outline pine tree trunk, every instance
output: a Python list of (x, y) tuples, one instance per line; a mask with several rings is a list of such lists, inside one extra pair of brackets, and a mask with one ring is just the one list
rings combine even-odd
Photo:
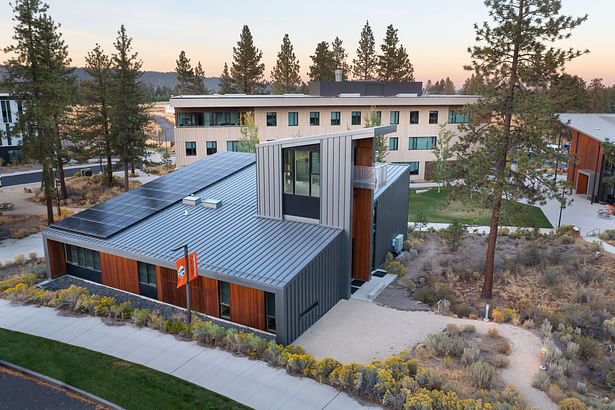
[(65, 179), (65, 173), (63, 167), (63, 162), (62, 157), (58, 158), (58, 165), (57, 163), (58, 170), (58, 174), (60, 181), (61, 199), (65, 199), (68, 197)]
[(109, 150), (106, 156), (107, 167), (105, 171), (105, 180), (107, 185), (110, 186), (113, 184), (113, 171), (112, 167), (113, 167), (110, 151)]
[(488, 299), (492, 298), (492, 291), (494, 272), (495, 253), (499, 223), (499, 217), (502, 199), (497, 199), (493, 206), (488, 243), (485, 267), (485, 277), (481, 295), (481, 297)]
[(48, 221), (48, 225), (52, 225), (54, 223), (53, 208), (52, 198), (51, 197), (47, 197), (46, 200), (47, 215)]
[(134, 177), (136, 176), (135, 172), (135, 168), (134, 161), (135, 160), (131, 161), (131, 176)]
[(124, 189), (126, 192), (129, 191), (129, 178), (128, 161), (124, 161)]
[(48, 225), (54, 224), (53, 207), (53, 189), (51, 183), (54, 182), (53, 169), (48, 167), (46, 163), (43, 163), (43, 168), (41, 176), (42, 179), (41, 184), (41, 189), (44, 195), (46, 204), (47, 212)]

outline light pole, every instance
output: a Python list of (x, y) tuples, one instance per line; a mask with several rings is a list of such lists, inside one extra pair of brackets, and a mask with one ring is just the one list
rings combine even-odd
[(186, 244), (173, 249), (170, 251), (175, 252), (183, 248), (184, 252), (185, 269), (186, 281), (186, 285), (187, 311), (187, 323), (190, 324), (191, 322), (191, 314), (190, 291), (190, 272), (188, 252), (188, 245)]

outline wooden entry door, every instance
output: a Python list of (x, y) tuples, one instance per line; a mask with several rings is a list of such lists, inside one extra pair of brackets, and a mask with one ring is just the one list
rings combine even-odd
[(589, 181), (589, 176), (584, 174), (580, 173), (578, 174), (576, 192), (578, 194), (586, 194)]

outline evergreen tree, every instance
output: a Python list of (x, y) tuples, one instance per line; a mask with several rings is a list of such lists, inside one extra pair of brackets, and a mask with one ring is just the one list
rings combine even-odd
[(264, 64), (260, 62), (262, 58), (262, 51), (258, 50), (254, 45), (252, 35), (247, 25), (244, 25), (238, 42), (237, 47), (233, 47), (233, 62), (231, 68), (231, 75), (239, 93), (254, 94), (257, 92), (259, 84), (262, 80), (265, 68)]
[(205, 74), (200, 61), (199, 61), (194, 69), (194, 74), (190, 86), (189, 90), (191, 94), (196, 95), (205, 95), (209, 93), (207, 89), (204, 84)]
[(145, 146), (146, 136), (144, 130), (149, 121), (148, 116), (144, 113), (146, 96), (145, 87), (139, 80), (142, 74), (141, 69), (142, 63), (138, 58), (138, 54), (132, 52), (132, 39), (127, 36), (124, 24), (119, 31), (114, 45), (116, 52), (112, 57), (113, 78), (110, 96), (111, 104), (110, 114), (111, 122), (111, 131), (114, 143), (114, 148), (124, 165), (124, 190), (129, 191), (128, 165), (133, 164), (138, 157), (145, 154)]
[[(477, 200), (482, 206), (491, 210), (491, 219), (485, 266), (485, 277), (481, 296), (490, 299), (492, 292), (497, 234), (502, 211), (520, 212), (514, 201), (524, 199), (530, 203), (540, 203), (549, 198), (565, 201), (560, 194), (558, 182), (541, 167), (544, 162), (553, 159), (554, 152), (548, 148), (546, 137), (554, 133), (560, 124), (540, 92), (556, 74), (562, 71), (565, 62), (582, 54), (583, 52), (554, 48), (553, 41), (571, 36), (569, 31), (586, 19), (560, 15), (561, 2), (557, 0), (485, 0), (492, 21), (480, 25), (475, 25), (477, 44), (470, 49), (472, 64), (469, 68), (483, 81), (482, 94), (476, 103), (467, 107), (470, 114), (468, 125), (460, 128), (462, 133), (454, 147), (457, 159), (453, 178), (463, 178), (463, 182), (456, 184), (452, 196), (476, 204)], [(508, 165), (512, 157), (518, 163), (514, 169)], [(505, 204), (504, 198), (512, 200)]]
[(66, 46), (58, 30), (58, 26), (47, 13), (48, 6), (38, 0), (17, 0), (13, 7), (15, 25), (13, 39), (16, 43), (5, 48), (4, 52), (12, 56), (5, 63), (6, 74), (5, 84), (11, 96), (21, 103), (16, 127), (23, 137), (23, 148), (25, 156), (36, 160), (42, 167), (41, 189), (44, 195), (47, 207), (48, 224), (53, 223), (52, 199), (54, 195), (54, 179), (52, 171), (54, 164), (58, 167), (59, 177), (63, 179), (63, 161), (66, 154), (61, 145), (61, 130), (67, 122), (68, 105), (72, 102), (75, 90), (72, 70), (67, 68), (70, 62)]
[(442, 124), (440, 127), (437, 139), (436, 145), (433, 149), (432, 152), (435, 158), (433, 162), (433, 169), (431, 177), (434, 181), (438, 183), (438, 193), (440, 193), (440, 189), (442, 185), (447, 185), (451, 167), (451, 160), (453, 156), (451, 141), (455, 134), (451, 130), (446, 128), (446, 124)]
[(219, 80), (219, 89), (220, 94), (231, 94), (237, 92), (234, 82), (230, 75), (227, 63), (225, 63), (224, 68)]
[(480, 93), (481, 81), (474, 73), (465, 81), (460, 94), (467, 95), (479, 95)]
[(272, 83), (271, 93), (273, 94), (296, 93), (301, 84), (301, 79), (299, 73), (300, 67), (299, 62), (294, 53), (292, 44), (287, 33), (283, 38), (281, 48), (277, 55), (277, 61), (271, 73)]
[(309, 68), (309, 72), (308, 75), (311, 81), (334, 81), (335, 61), (333, 53), (329, 48), (329, 44), (325, 41), (319, 42), (316, 47), (315, 54), (311, 56), (312, 64)]
[(392, 25), (388, 25), (385, 37), (381, 46), (382, 54), (378, 56), (378, 66), (377, 64), (378, 79), (382, 81), (414, 81), (414, 69), (409, 60), (408, 54), (403, 45), (398, 45), (399, 41), (397, 31)]
[(335, 64), (335, 69), (342, 69), (342, 80), (346, 82), (350, 68), (346, 60), (348, 56), (343, 45), (343, 41), (337, 36), (332, 43), (332, 53)]
[(375, 50), (375, 41), (373, 33), (368, 21), (366, 21), (361, 33), (361, 35), (356, 53), (357, 53), (357, 58), (353, 60), (353, 73), (354, 77), (360, 80), (370, 80), (374, 79), (378, 61)]
[(606, 112), (605, 105), (605, 93), (606, 87), (602, 83), (602, 78), (595, 78), (590, 81), (590, 84), (588, 90), (590, 98), (590, 112), (597, 113), (602, 112)]
[(184, 51), (182, 50), (179, 55), (179, 57), (176, 61), (176, 66), (175, 70), (177, 74), (177, 79), (178, 83), (176, 87), (176, 92), (181, 95), (185, 95), (189, 93), (194, 77), (194, 71), (190, 64), (190, 59), (188, 59)]
[(243, 152), (254, 153), (256, 145), (259, 143), (258, 134), (258, 127), (255, 122), (251, 113), (243, 113), (241, 121), (240, 132), (241, 136), (238, 143), (238, 151)]
[(112, 157), (114, 155), (109, 113), (110, 109), (110, 90), (112, 77), (111, 60), (104, 52), (98, 43), (95, 48), (86, 55), (85, 62), (85, 71), (90, 75), (91, 80), (81, 82), (81, 88), (82, 108), (78, 116), (81, 132), (76, 146), (82, 150), (90, 153), (89, 158), (98, 156), (106, 158), (105, 183), (110, 186), (113, 182)]
[[(388, 154), (388, 140), (385, 135), (379, 135), (376, 137), (375, 156), (375, 162), (384, 163)], [(371, 106), (369, 111), (365, 117), (365, 121), (364, 128), (376, 127), (381, 125), (381, 119), (378, 114), (375, 107)]]
[(575, 112), (589, 112), (590, 108), (590, 97), (586, 89), (586, 83), (582, 78), (565, 73), (554, 77), (551, 81), (545, 92), (545, 96), (551, 105), (551, 110), (556, 113)]
[(427, 85), (426, 90), (433, 94), (454, 95), (456, 92), (455, 85), (449, 77), (445, 78), (435, 82), (432, 86), (431, 81), (428, 81)]

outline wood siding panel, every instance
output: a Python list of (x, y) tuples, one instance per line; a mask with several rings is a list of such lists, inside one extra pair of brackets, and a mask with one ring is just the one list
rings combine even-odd
[(100, 252), (100, 258), (101, 276), (102, 284), (137, 294), (140, 294), (139, 285), (139, 279), (137, 261), (110, 254)]
[(47, 244), (48, 252), (50, 271), (51, 269), (51, 275), (54, 279), (58, 277), (66, 274), (65, 254), (64, 247), (63, 243), (47, 239)]
[[(587, 179), (581, 180), (579, 174), (579, 170), (590, 170), (599, 173), (602, 165), (602, 150), (600, 150), (600, 157), (598, 157), (598, 152), (600, 148), (599, 141), (583, 133), (573, 130), (570, 151), (571, 161), (576, 161), (570, 164), (567, 177), (570, 182), (574, 177), (574, 186), (578, 193), (586, 193), (587, 187)], [(579, 186), (579, 180), (581, 183)]]
[(158, 295), (158, 300), (178, 306), (186, 308), (186, 292), (184, 287), (177, 288), (177, 273), (175, 269), (170, 269), (158, 266), (156, 266), (156, 271)]
[(370, 253), (371, 231), (372, 203), (372, 191), (367, 189), (354, 188), (352, 240), (353, 245), (352, 258), (352, 277), (367, 281), (370, 277)]
[[(195, 311), (215, 317), (219, 317), (218, 287), (216, 280), (203, 277), (199, 277), (190, 283), (191, 297), (191, 309)], [(186, 290), (184, 286), (177, 288), (177, 273), (175, 269), (170, 269), (158, 266), (156, 266), (158, 300), (181, 307), (186, 308)]]
[(264, 292), (262, 291), (230, 283), (230, 297), (231, 321), (247, 326), (262, 330), (265, 330), (265, 309)]

